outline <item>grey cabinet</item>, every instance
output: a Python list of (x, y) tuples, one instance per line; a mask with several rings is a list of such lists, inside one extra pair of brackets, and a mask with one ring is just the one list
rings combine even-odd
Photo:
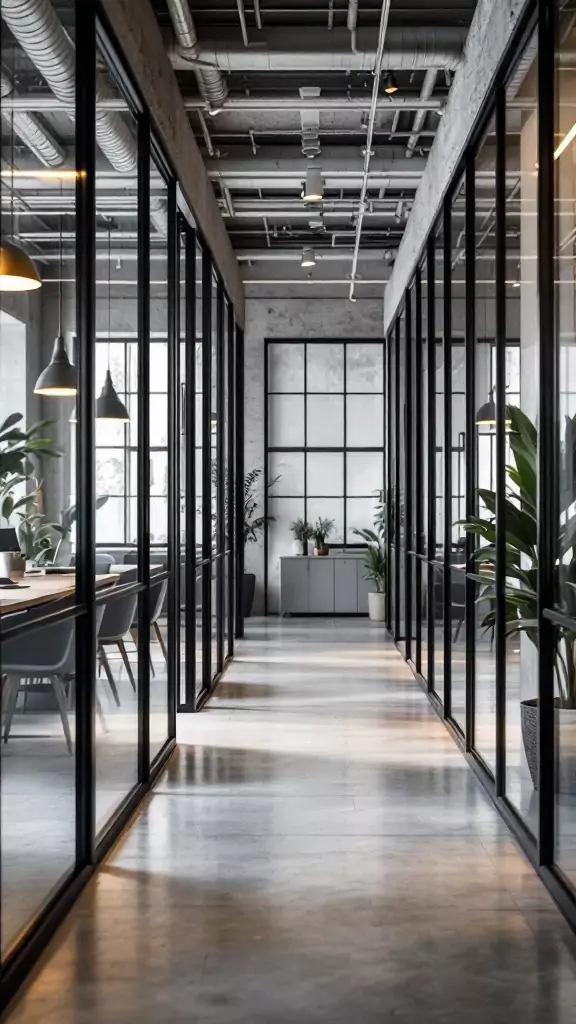
[(336, 614), (356, 613), (358, 609), (358, 587), (357, 558), (341, 558), (334, 561), (335, 575), (334, 600), (334, 610)]
[(367, 614), (368, 608), (367, 595), (373, 586), (362, 578), (364, 570), (362, 557), (329, 556), (325, 557), (303, 556), (291, 556), (280, 558), (281, 603), (280, 608), (281, 614)]

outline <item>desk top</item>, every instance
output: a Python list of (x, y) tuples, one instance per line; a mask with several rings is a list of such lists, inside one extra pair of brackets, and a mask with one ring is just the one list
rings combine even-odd
[[(16, 611), (23, 611), (29, 608), (55, 600), (74, 596), (76, 587), (74, 573), (60, 574), (24, 577), (22, 589), (14, 589), (0, 590), (0, 615)], [(96, 576), (96, 588), (115, 583), (118, 575), (109, 573)]]

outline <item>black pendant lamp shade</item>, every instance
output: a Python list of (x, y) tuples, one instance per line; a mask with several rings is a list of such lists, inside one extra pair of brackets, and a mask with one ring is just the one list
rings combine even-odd
[(105, 381), (101, 393), (96, 402), (96, 419), (114, 420), (124, 422), (129, 422), (130, 418), (126, 407), (119, 397), (113, 384), (110, 369), (106, 371)]
[[(495, 388), (493, 388), (488, 397), (488, 399), (478, 410), (476, 416), (476, 425), (482, 427), (496, 428), (496, 406), (494, 397), (495, 393)], [(509, 431), (511, 424), (510, 416), (508, 410), (508, 406), (506, 406), (505, 413), (505, 430)]]
[(70, 361), (67, 353), (64, 338), (60, 333), (55, 341), (51, 361), (39, 376), (34, 389), (34, 393), (46, 396), (63, 397), (74, 396), (77, 392), (76, 368)]
[(0, 246), (0, 292), (14, 292), (34, 290), (41, 287), (42, 283), (37, 269), (29, 256), (21, 248), (10, 242), (4, 240)]

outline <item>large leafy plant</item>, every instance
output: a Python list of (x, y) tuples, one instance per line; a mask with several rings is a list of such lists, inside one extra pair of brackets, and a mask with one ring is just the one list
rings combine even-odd
[[(536, 648), (539, 644), (537, 583), (538, 579), (537, 481), (538, 436), (536, 427), (521, 409), (510, 404), (506, 409), (510, 424), (509, 441), (513, 462), (506, 466), (507, 486), (504, 505), (506, 532), (505, 608), (507, 636), (524, 632)], [(561, 475), (561, 520), (557, 572), (557, 592), (562, 594), (564, 609), (569, 616), (576, 617), (576, 509), (574, 446), (575, 422), (567, 418)], [(488, 608), (482, 620), (483, 628), (494, 629), (496, 612), (496, 493), (492, 490), (479, 488), (477, 493), (486, 510), (486, 516), (473, 516), (461, 523), (465, 530), (476, 535), (482, 543), (475, 549), (474, 558), (479, 570), (473, 577), (480, 585), (477, 602), (487, 604)], [(560, 707), (576, 708), (575, 632), (560, 625), (556, 632), (557, 639), (555, 655)]]
[(43, 435), (46, 427), (50, 425), (50, 421), (39, 421), (24, 431), (19, 425), (23, 419), (22, 413), (14, 413), (0, 425), (0, 510), (3, 519), (9, 520), (13, 513), (21, 509), (28, 508), (36, 495), (25, 494), (17, 498), (14, 493), (20, 485), (27, 484), (35, 472), (40, 457), (58, 458), (62, 454), (55, 449), (51, 440)]
[[(275, 521), (275, 517), (271, 515), (260, 515), (258, 502), (255, 495), (255, 491), (257, 483), (262, 474), (262, 469), (254, 469), (246, 474), (244, 485), (244, 513), (243, 517), (244, 533), (244, 542), (257, 542), (266, 525)], [(278, 476), (268, 483), (268, 492), (281, 477)]]
[(386, 549), (387, 504), (384, 489), (375, 492), (376, 500), (373, 522), (373, 529), (354, 529), (353, 533), (366, 541), (367, 545), (364, 561), (365, 574), (363, 578), (374, 582), (376, 586), (376, 592), (380, 593), (384, 590), (387, 570)]

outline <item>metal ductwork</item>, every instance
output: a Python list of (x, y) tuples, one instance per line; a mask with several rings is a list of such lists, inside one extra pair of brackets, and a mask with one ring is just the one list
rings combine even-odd
[[(415, 115), (411, 134), (407, 143), (406, 154), (407, 158), (412, 156), (418, 144), (419, 138), (425, 122), (427, 112), (424, 110), (418, 110)], [(419, 97), (423, 100), (430, 100), (434, 91), (438, 70), (430, 67), (426, 72)]]
[(183, 66), (188, 68), (192, 65), (196, 75), (199, 91), (211, 110), (219, 109), (225, 101), (228, 92), (226, 83), (220, 71), (216, 68), (198, 67), (193, 64), (199, 60), (199, 46), (195, 27), (188, 0), (167, 0), (167, 5), (172, 21), (178, 44), (178, 54)]
[[(293, 29), (265, 30), (259, 34), (257, 47), (246, 48), (236, 36), (222, 34), (218, 40), (203, 41), (198, 44), (196, 59), (222, 72), (313, 71), (363, 71), (371, 74), (375, 65), (377, 35), (374, 30), (365, 28), (356, 30), (356, 52), (351, 49), (348, 29), (334, 29), (328, 37), (324, 29), (310, 26), (305, 33)], [(388, 70), (424, 70), (431, 68), (455, 70), (460, 62), (467, 33), (464, 28), (444, 27), (440, 28), (428, 27), (414, 29), (393, 27), (387, 32), (386, 46), (382, 56), (382, 68)], [(173, 65), (177, 70), (191, 67), (172, 38), (168, 43), (168, 51)]]
[[(300, 110), (300, 114), (302, 130), (302, 153), (308, 158), (313, 158), (319, 155), (321, 151), (321, 146), (319, 136), (319, 109), (314, 109), (305, 108)], [(318, 98), (321, 92), (321, 88), (309, 86), (311, 87), (301, 87), (299, 91), (301, 99), (309, 99)]]
[[(12, 33), (39, 71), (57, 98), (75, 107), (75, 47), (58, 19), (50, 0), (0, 0), (0, 10), (3, 18)], [(100, 147), (113, 167), (119, 171), (128, 173), (137, 167), (137, 151), (135, 139), (120, 114), (108, 111), (99, 111), (96, 115), (96, 137)], [(97, 99), (112, 98), (113, 94), (97, 77)]]
[[(52, 135), (42, 126), (36, 117), (25, 112), (19, 111), (13, 111), (11, 115), (4, 115), (8, 124), (13, 123), (14, 132), (25, 144), (42, 164), (47, 167), (58, 167), (65, 161), (65, 151)], [(0, 96), (3, 100), (13, 92), (13, 86), (7, 74), (0, 72)]]
[[(37, 68), (57, 98), (71, 107), (68, 113), (72, 118), (75, 107), (75, 49), (72, 41), (59, 21), (50, 0), (0, 0), (0, 13), (17, 41)], [(137, 168), (137, 143), (131, 130), (118, 112), (96, 109), (96, 138), (100, 148), (113, 168), (120, 173), (134, 172)], [(159, 233), (166, 234), (167, 220), (164, 200), (157, 198), (151, 204), (151, 218)], [(97, 73), (96, 84), (97, 101), (113, 99), (115, 94), (101, 79)]]

